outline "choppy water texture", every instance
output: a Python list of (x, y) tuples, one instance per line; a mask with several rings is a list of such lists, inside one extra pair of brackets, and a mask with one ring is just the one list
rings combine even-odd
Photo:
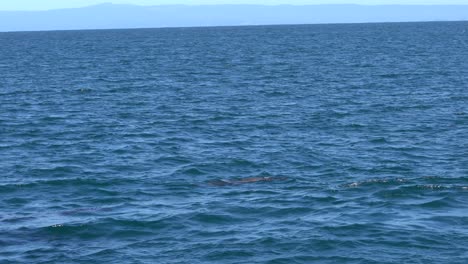
[[(403, 23), (399, 24), (372, 24), (90, 31), (0, 33), (0, 263), (7, 263), (302, 263), (468, 263), (468, 23)], [(243, 182), (248, 177), (273, 177), (276, 181)]]

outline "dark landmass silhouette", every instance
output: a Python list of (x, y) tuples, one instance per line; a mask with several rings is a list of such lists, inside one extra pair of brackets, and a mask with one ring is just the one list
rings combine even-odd
[(144, 28), (173, 27), (220, 26), (259, 25), (296, 24), (345, 23), (390, 22), (443, 21), (457, 21), (468, 20), (468, 5), (350, 5), (307, 5), (303, 6), (291, 5), (277, 5), (273, 6), (261, 5), (202, 5), (198, 6), (178, 5), (144, 6), (108, 4), (101, 4), (82, 8), (62, 9), (43, 11), (0, 11), (0, 31), (26, 31), (49, 30), (95, 29)]

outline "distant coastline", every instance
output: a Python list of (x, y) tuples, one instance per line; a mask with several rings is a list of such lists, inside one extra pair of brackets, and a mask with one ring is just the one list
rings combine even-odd
[(277, 27), (300, 26), (307, 26), (346, 25), (356, 25), (363, 24), (361, 25), (376, 24), (418, 24), (441, 23), (468, 23), (468, 20), (443, 20), (441, 21), (412, 21), (390, 22), (363, 22), (335, 23), (324, 23), (302, 24), (277, 24), (243, 25), (231, 25), (209, 26), (178, 26), (156, 27), (145, 27), (123, 28), (100, 28), (78, 29), (61, 29), (39, 30), (6, 31), (0, 31), (0, 34), (5, 33), (25, 33), (32, 32), (30, 33), (49, 32), (56, 32), (79, 31), (105, 31), (144, 30), (148, 30), (181, 29), (193, 29), (216, 28), (244, 28), (253, 27), (251, 28), (260, 27)]
[(176, 5), (148, 6), (103, 4), (81, 8), (62, 9), (43, 11), (0, 11), (0, 32), (31, 31), (106, 29), (170, 28), (186, 27), (241, 26), (280, 25), (324, 24), (365, 23), (404, 22), (467, 21), (468, 21), (468, 5), (349, 5), (308, 5), (304, 6), (286, 5), (204, 5), (198, 6)]

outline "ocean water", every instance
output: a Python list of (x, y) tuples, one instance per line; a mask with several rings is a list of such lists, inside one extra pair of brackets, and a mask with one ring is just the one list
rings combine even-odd
[[(468, 22), (409, 23), (195, 28), (0, 33), (0, 263), (272, 263), (468, 263)], [(252, 176), (264, 180), (253, 183)]]

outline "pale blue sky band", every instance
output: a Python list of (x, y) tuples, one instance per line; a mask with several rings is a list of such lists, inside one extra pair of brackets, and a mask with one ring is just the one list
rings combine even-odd
[(62, 8), (82, 7), (107, 2), (118, 4), (158, 5), (165, 4), (186, 4), (190, 5), (209, 4), (291, 4), (299, 5), (310, 4), (340, 4), (347, 3), (371, 5), (382, 4), (441, 4), (445, 5), (458, 4), (468, 4), (468, 0), (111, 0), (109, 1), (103, 0), (30, 0), (7, 0), (3, 1), (0, 1), (0, 10), (42, 10)]

